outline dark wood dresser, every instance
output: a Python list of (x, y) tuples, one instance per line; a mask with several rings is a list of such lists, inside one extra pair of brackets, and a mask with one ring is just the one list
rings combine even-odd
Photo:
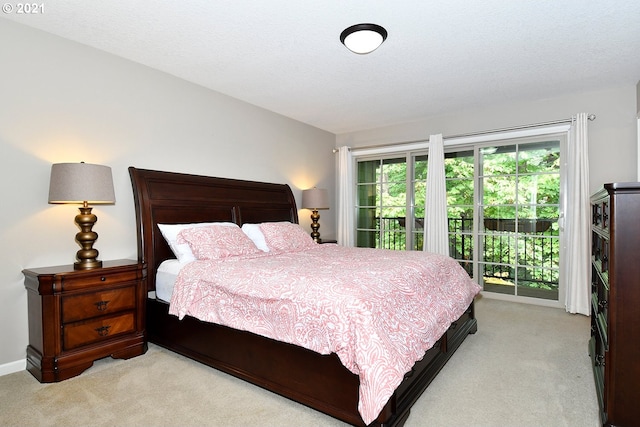
[(606, 426), (640, 426), (640, 183), (609, 183), (591, 197), (592, 211), (592, 293), (591, 336), (589, 344), (589, 352), (592, 360), (596, 389), (599, 402), (602, 424)]
[(133, 260), (104, 261), (103, 267), (87, 270), (75, 270), (73, 265), (31, 269), (24, 270), (26, 288), (28, 292), (29, 342), (27, 349), (27, 369), (42, 383), (57, 382), (78, 375), (91, 366), (95, 360), (108, 356), (125, 359), (145, 353), (147, 348), (145, 332), (145, 314), (146, 292), (144, 282), (146, 267)]

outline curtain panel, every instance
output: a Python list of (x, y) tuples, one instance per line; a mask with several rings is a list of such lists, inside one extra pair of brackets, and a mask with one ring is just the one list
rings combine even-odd
[(579, 113), (572, 123), (569, 135), (567, 166), (567, 185), (566, 228), (566, 280), (565, 287), (566, 291), (565, 302), (566, 312), (590, 315), (590, 283), (591, 268), (590, 264), (591, 250), (591, 214), (589, 188), (589, 170), (587, 113)]
[(351, 247), (355, 246), (354, 232), (355, 234), (354, 219), (355, 212), (354, 201), (354, 192), (353, 159), (349, 146), (343, 146), (338, 149), (338, 165), (337, 169), (338, 173), (338, 220), (337, 241), (339, 245)]
[(429, 143), (428, 164), (426, 186), (424, 232), (424, 240), (423, 250), (444, 255), (449, 256), (449, 244), (448, 231), (447, 208), (446, 186), (444, 160), (444, 146), (442, 134), (430, 135)]

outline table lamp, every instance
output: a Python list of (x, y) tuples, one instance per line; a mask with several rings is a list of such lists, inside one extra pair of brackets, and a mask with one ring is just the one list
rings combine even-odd
[(102, 266), (102, 262), (97, 259), (98, 251), (92, 246), (99, 235), (91, 230), (97, 219), (96, 215), (91, 213), (92, 209), (88, 204), (115, 204), (115, 198), (111, 167), (93, 164), (82, 163), (65, 163), (53, 164), (51, 170), (49, 194), (48, 203), (53, 204), (83, 204), (79, 207), (80, 213), (74, 218), (81, 231), (76, 234), (76, 240), (82, 248), (76, 253), (77, 261), (74, 265), (74, 269), (79, 270), (98, 268)]
[(312, 210), (311, 218), (312, 222), (311, 226), (312, 230), (311, 236), (316, 243), (321, 243), (320, 233), (317, 231), (320, 227), (318, 221), (320, 217), (318, 210), (325, 209), (329, 209), (328, 193), (326, 189), (319, 189), (314, 187), (313, 189), (302, 190), (302, 206), (303, 208)]

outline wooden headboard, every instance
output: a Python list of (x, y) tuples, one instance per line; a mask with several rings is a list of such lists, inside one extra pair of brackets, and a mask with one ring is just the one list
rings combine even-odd
[(132, 183), (136, 215), (137, 231), (138, 260), (147, 263), (147, 290), (155, 290), (156, 271), (161, 262), (175, 257), (162, 235), (157, 225), (164, 223), (170, 224), (225, 221), (234, 222), (240, 225), (244, 223), (257, 223), (269, 221), (285, 221), (298, 222), (297, 208), (291, 189), (288, 185), (202, 176), (170, 172), (140, 169), (133, 167), (128, 167)]

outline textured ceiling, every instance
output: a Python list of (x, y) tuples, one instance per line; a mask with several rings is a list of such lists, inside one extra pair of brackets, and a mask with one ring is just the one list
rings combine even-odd
[[(2, 14), (4, 17), (118, 55), (334, 133), (368, 129), (486, 105), (547, 98), (569, 93), (623, 85), (634, 85), (640, 78), (640, 0), (443, 0), (439, 1), (295, 0), (61, 0), (44, 2), (44, 13), (37, 15)], [(355, 55), (340, 44), (339, 35), (345, 27), (362, 22), (378, 23), (388, 29), (388, 40), (370, 55)]]

